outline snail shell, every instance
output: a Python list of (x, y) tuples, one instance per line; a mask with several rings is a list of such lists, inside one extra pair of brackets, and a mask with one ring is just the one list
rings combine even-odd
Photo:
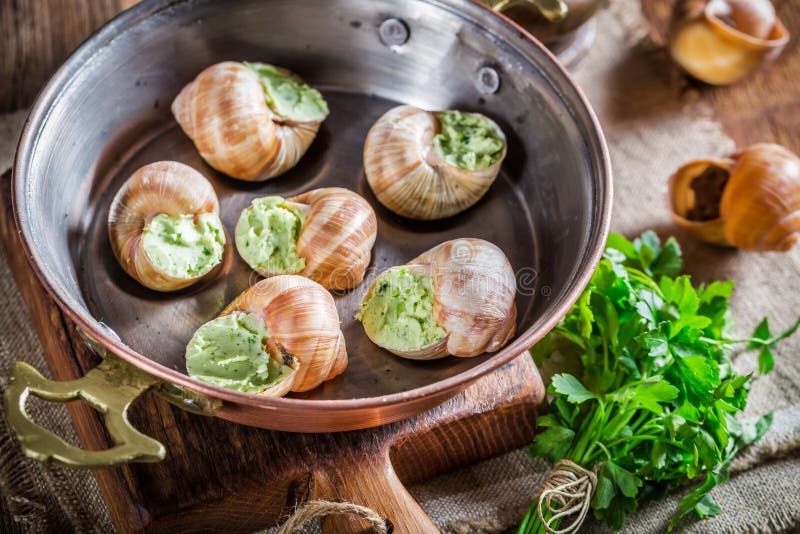
[[(348, 362), (344, 338), (340, 328), (340, 322), (333, 298), (328, 291), (314, 281), (295, 275), (280, 275), (260, 281), (243, 292), (224, 309), (221, 315), (226, 315), (238, 311), (258, 314), (263, 318), (270, 335), (268, 342), (277, 344), (287, 353), (296, 358), (299, 364), (286, 389), (295, 392), (309, 391), (325, 381), (332, 379), (344, 371)], [(275, 387), (281, 386), (286, 379)]]
[(112, 250), (119, 263), (126, 272), (144, 286), (157, 291), (173, 291), (188, 287), (204, 277), (213, 276), (217, 267), (197, 276), (180, 278), (169, 275), (152, 262), (144, 247), (144, 230), (149, 222), (157, 215), (199, 215), (208, 213), (219, 214), (219, 202), (213, 187), (204, 176), (189, 166), (174, 161), (160, 161), (140, 168), (125, 182), (112, 201), (108, 218), (108, 232)]
[[(307, 150), (319, 130), (321, 121), (293, 121), (279, 116), (271, 110), (266, 101), (264, 89), (257, 75), (241, 62), (223, 62), (208, 67), (182, 89), (172, 104), (173, 115), (188, 137), (192, 139), (200, 154), (212, 167), (232, 177), (249, 181), (262, 181), (279, 175), (294, 167)], [(284, 68), (277, 70), (299, 79)]]
[(493, 164), (482, 169), (472, 171), (447, 163), (433, 147), (433, 140), (440, 128), (435, 113), (411, 106), (405, 105), (391, 109), (376, 121), (368, 133), (364, 148), (364, 169), (369, 185), (379, 201), (388, 209), (404, 217), (419, 220), (433, 220), (452, 216), (472, 206), (486, 193), (498, 174), (507, 150), (505, 136), (497, 124), (481, 115), (470, 112), (463, 115), (479, 116), (489, 122), (503, 143), (502, 153)]
[[(516, 282), (513, 270), (505, 255), (496, 245), (481, 239), (463, 238), (444, 242), (418, 256), (404, 266), (408, 270), (431, 276), (433, 285), (433, 318), (446, 334), (441, 340), (415, 350), (406, 351), (390, 350), (395, 354), (405, 358), (421, 360), (437, 359), (449, 355), (460, 357), (471, 357), (501, 349), (514, 335), (516, 330)], [(363, 299), (368, 299), (377, 286), (374, 281)]]
[[(286, 199), (285, 204), (306, 216), (295, 244), (295, 254), (305, 261), (305, 267), (298, 274), (314, 280), (329, 290), (345, 290), (355, 287), (361, 283), (371, 259), (371, 251), (377, 238), (377, 220), (373, 209), (363, 197), (345, 188), (332, 187), (317, 189)], [(248, 261), (240, 243), (237, 238), (237, 247), (243, 259), (260, 275), (268, 277), (276, 274)], [(237, 224), (236, 235), (240, 235), (247, 220), (247, 212), (253, 209), (252, 205), (243, 211)]]
[(789, 33), (777, 17), (773, 6), (769, 0), (683, 0), (675, 12), (670, 30), (669, 51), (673, 59), (692, 76), (709, 84), (722, 85), (733, 83), (748, 75), (762, 64), (776, 58), (789, 41)]
[(676, 223), (697, 237), (710, 243), (753, 251), (787, 251), (800, 239), (800, 157), (776, 144), (756, 144), (726, 159), (703, 159), (690, 162), (679, 169), (670, 179), (670, 196), (673, 218)]
[(298, 256), (305, 258), (306, 266), (300, 274), (313, 280), (330, 290), (343, 290), (355, 287), (361, 283), (371, 259), (371, 251), (377, 238), (377, 220), (373, 209), (362, 196), (343, 188), (321, 188), (287, 199), (291, 202), (301, 205), (308, 215), (298, 237), (296, 248)]

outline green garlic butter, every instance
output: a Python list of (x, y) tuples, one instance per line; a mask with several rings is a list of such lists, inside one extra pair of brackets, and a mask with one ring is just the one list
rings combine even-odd
[(236, 312), (211, 320), (199, 328), (190, 340), (186, 350), (186, 364), (189, 375), (198, 380), (217, 386), (248, 393), (257, 393), (278, 383), (293, 371), (290, 367), (275, 361), (265, 349), (265, 340), (269, 335), (262, 318), (255, 313)]
[(143, 248), (150, 261), (162, 272), (174, 278), (191, 278), (204, 275), (220, 263), (222, 259), (226, 240), (222, 224), (217, 213), (204, 213), (196, 217), (190, 214), (174, 215), (159, 214), (146, 225), (143, 231)]
[(304, 214), (286, 205), (283, 198), (276, 196), (253, 199), (250, 207), (243, 211), (237, 224), (235, 232), (235, 241), (237, 249), (244, 260), (253, 269), (275, 275), (301, 272), (305, 266), (305, 260), (296, 255), (296, 243), (305, 218)]
[(367, 297), (362, 303), (356, 318), (361, 321), (369, 337), (378, 345), (389, 350), (409, 351), (424, 347), (442, 339), (445, 335), (445, 331), (437, 325), (433, 317), (433, 290), (431, 277), (411, 272), (404, 268), (388, 270), (379, 276)]
[(276, 113), (282, 117), (296, 121), (321, 121), (325, 119), (329, 112), (327, 104), (320, 92), (295, 78), (282, 72), (272, 65), (261, 63), (248, 63), (243, 64), (257, 74), (264, 90), (267, 105)]
[(477, 115), (465, 114), (454, 110), (435, 113), (440, 126), (440, 132), (433, 138), (433, 146), (440, 156), (451, 165), (472, 171), (484, 169), (495, 163), (500, 157), (504, 147), (504, 143), (491, 123), (486, 119)]

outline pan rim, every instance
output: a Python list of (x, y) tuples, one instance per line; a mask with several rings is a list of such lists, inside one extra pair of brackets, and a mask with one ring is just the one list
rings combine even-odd
[(484, 28), (500, 37), (527, 57), (532, 57), (526, 51), (534, 50), (552, 64), (547, 66), (563, 79), (576, 98), (571, 104), (577, 114), (583, 115), (587, 144), (596, 146), (598, 152), (592, 159), (599, 171), (594, 183), (593, 223), (587, 241), (587, 247), (577, 265), (582, 268), (567, 287), (561, 301), (554, 304), (549, 314), (517, 336), (514, 341), (479, 364), (454, 376), (411, 390), (385, 395), (347, 399), (310, 399), (261, 397), (206, 384), (148, 358), (127, 346), (96, 319), (87, 317), (72, 308), (68, 297), (61, 294), (40, 267), (43, 263), (19, 205), (19, 197), (25, 194), (18, 176), (26, 174), (42, 128), (47, 122), (52, 104), (59, 98), (59, 94), (87, 60), (125, 31), (158, 12), (192, 0), (145, 0), (116, 16), (92, 34), (72, 53), (41, 90), (26, 120), (15, 157), (12, 176), (12, 202), (14, 219), (21, 238), (22, 247), (38, 280), (63, 313), (73, 321), (83, 333), (102, 344), (107, 350), (140, 369), (162, 380), (227, 402), (266, 409), (297, 408), (323, 409), (329, 411), (351, 411), (387, 407), (449, 392), (457, 392), (481, 377), (522, 355), (552, 329), (571, 308), (585, 288), (602, 256), (610, 227), (613, 197), (612, 169), (606, 141), (597, 117), (583, 91), (550, 51), (524, 29), (508, 18), (476, 0), (418, 0), (450, 11), (472, 22), (480, 22), (478, 14), (483, 14)]

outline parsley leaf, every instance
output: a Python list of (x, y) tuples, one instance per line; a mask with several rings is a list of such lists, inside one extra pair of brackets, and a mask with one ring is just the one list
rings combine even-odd
[[(771, 412), (751, 422), (736, 417), (745, 409), (752, 375), (735, 373), (730, 356), (736, 343), (758, 352), (758, 374), (767, 374), (775, 365), (775, 345), (800, 329), (800, 318), (786, 330), (774, 336), (765, 318), (748, 339), (732, 339), (732, 319), (728, 304), (735, 284), (727, 280), (694, 287), (690, 277), (681, 274), (683, 263), (680, 247), (673, 237), (662, 243), (654, 232), (646, 232), (632, 241), (618, 234), (610, 235), (604, 256), (580, 298), (555, 329), (531, 351), (537, 364), (552, 375), (548, 413), (537, 420), (542, 430), (528, 450), (530, 454), (554, 461), (565, 458), (597, 473), (597, 484), (591, 503), (594, 515), (616, 530), (623, 526), (626, 515), (636, 510), (640, 499), (662, 498), (669, 490), (691, 486), (680, 502), (670, 524), (670, 529), (692, 512), (701, 518), (717, 515), (721, 510), (709, 497), (710, 490), (727, 480), (731, 461), (740, 450), (761, 438), (772, 425)], [(519, 530), (520, 534), (544, 532), (534, 502)]]
[(554, 426), (536, 436), (534, 442), (529, 448), (529, 453), (533, 456), (539, 456), (547, 458), (554, 461), (564, 457), (572, 443), (575, 434), (573, 430), (560, 426)]
[(643, 484), (641, 479), (630, 472), (611, 461), (608, 461), (605, 466), (607, 472), (610, 476), (623, 495), (627, 497), (636, 497), (638, 490)]
[(586, 388), (573, 375), (565, 374), (557, 374), (552, 377), (552, 386), (555, 392), (567, 397), (568, 402), (576, 404), (580, 404), (587, 400), (596, 398), (594, 394)]

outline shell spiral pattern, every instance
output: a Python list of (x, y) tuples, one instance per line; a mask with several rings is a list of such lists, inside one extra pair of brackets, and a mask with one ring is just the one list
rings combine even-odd
[(200, 154), (212, 167), (234, 178), (249, 181), (262, 181), (279, 175), (294, 167), (307, 150), (319, 130), (321, 121), (297, 122), (283, 119), (273, 112), (267, 104), (263, 87), (256, 74), (241, 63), (228, 61), (216, 64), (205, 69), (191, 82), (185, 86), (172, 103), (172, 113), (188, 137), (192, 139)]
[[(680, 168), (670, 179), (670, 198), (674, 222), (701, 239), (716, 245), (732, 246), (751, 251), (787, 251), (800, 239), (800, 158), (782, 146), (771, 144), (755, 144), (725, 159), (704, 159), (691, 161)], [(697, 180), (711, 172), (722, 176), (722, 184), (712, 209), (714, 216), (704, 219), (692, 218), (691, 212), (702, 200), (698, 195)]]
[(299, 236), (296, 247), (298, 255), (306, 259), (306, 266), (300, 274), (320, 283), (323, 287), (333, 290), (343, 290), (355, 287), (362, 282), (371, 258), (371, 252), (377, 237), (377, 221), (374, 211), (367, 201), (357, 194), (344, 188), (321, 188), (287, 199), (291, 202), (303, 205), (309, 214)]
[(513, 270), (505, 255), (496, 245), (482, 239), (467, 238), (448, 241), (433, 248), (412, 260), (409, 264), (427, 266), (434, 278), (434, 294), (433, 311), (436, 322), (448, 333), (446, 347), (447, 353), (461, 357), (469, 357), (498, 350), (509, 341), (516, 331), (516, 282)]
[(432, 142), (440, 127), (434, 113), (407, 105), (391, 109), (376, 121), (368, 133), (364, 148), (364, 169), (369, 184), (379, 201), (390, 210), (404, 217), (419, 220), (433, 220), (452, 216), (474, 205), (487, 191), (499, 173), (506, 152), (505, 137), (501, 129), (486, 117), (503, 143), (502, 154), (493, 164), (483, 169), (472, 171), (448, 164), (432, 147)]
[(143, 231), (148, 222), (158, 214), (174, 215), (214, 213), (219, 215), (219, 204), (217, 196), (210, 182), (201, 174), (189, 166), (174, 161), (162, 161), (147, 165), (139, 169), (126, 181), (113, 200), (109, 210), (108, 225), (109, 239), (113, 253), (122, 267), (127, 273), (146, 287), (159, 291), (172, 291), (184, 288), (211, 274), (214, 270), (201, 276), (189, 278), (176, 278), (165, 273), (152, 262), (144, 249)]
[[(401, 267), (394, 267), (383, 274), (399, 268), (432, 278), (432, 314), (437, 326), (446, 333), (442, 338), (425, 346), (409, 350), (402, 350), (386, 347), (373, 337), (373, 341), (395, 354), (408, 359), (427, 360), (440, 358), (450, 355), (461, 357), (471, 357), (500, 350), (516, 333), (516, 281), (512, 267), (503, 253), (497, 246), (485, 240), (472, 238), (464, 238), (444, 242), (425, 252)], [(363, 301), (369, 300), (377, 289), (378, 277), (368, 290)]]
[(295, 275), (280, 275), (260, 281), (246, 290), (227, 306), (221, 315), (226, 315), (238, 311), (258, 314), (263, 318), (270, 334), (269, 342), (278, 344), (297, 359), (299, 364), (290, 387), (290, 391), (299, 392), (311, 390), (327, 380), (333, 379), (346, 369), (348, 361), (344, 337), (340, 329), (340, 322), (333, 298), (328, 291), (314, 281)]

